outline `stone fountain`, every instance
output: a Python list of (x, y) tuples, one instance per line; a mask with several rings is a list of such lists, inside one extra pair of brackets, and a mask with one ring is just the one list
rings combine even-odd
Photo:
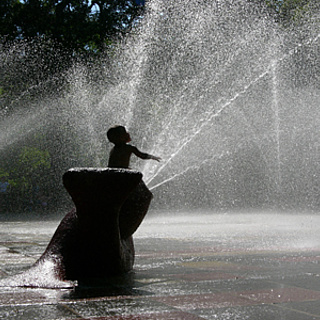
[(127, 272), (132, 270), (134, 262), (134, 247), (132, 235), (141, 223), (148, 209), (152, 195), (141, 180), (143, 175), (139, 172), (122, 169), (103, 169), (79, 168), (68, 170), (63, 177), (63, 181), (75, 204), (76, 208), (66, 215), (57, 229), (45, 252), (36, 264), (42, 266), (47, 259), (53, 261), (55, 273), (59, 280), (75, 280), (79, 281), (90, 278), (102, 278)]

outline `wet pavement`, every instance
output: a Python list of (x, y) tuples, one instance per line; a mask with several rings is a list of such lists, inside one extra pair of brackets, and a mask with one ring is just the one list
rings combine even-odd
[[(152, 214), (143, 223), (135, 236), (136, 260), (134, 271), (128, 275), (91, 284), (82, 284), (72, 289), (20, 288), (4, 287), (0, 288), (0, 319), (94, 319), (98, 320), (115, 319), (183, 319), (187, 320), (206, 319), (241, 319), (263, 320), (274, 319), (303, 320), (320, 319), (320, 215), (268, 214), (164, 215), (156, 218)], [(28, 269), (43, 252), (59, 221), (1, 222), (0, 233), (0, 277), (4, 278)]]

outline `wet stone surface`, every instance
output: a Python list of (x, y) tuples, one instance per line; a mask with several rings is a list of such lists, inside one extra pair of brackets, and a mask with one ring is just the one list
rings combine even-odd
[[(198, 217), (151, 217), (146, 220), (136, 234), (136, 264), (133, 272), (124, 276), (88, 284), (83, 283), (72, 289), (63, 289), (0, 287), (0, 319), (62, 319), (94, 319), (98, 320), (115, 319), (232, 319), (274, 319), (303, 320), (320, 319), (320, 217), (314, 216), (308, 225), (308, 216), (274, 217), (240, 215), (234, 216), (204, 216)], [(44, 250), (59, 221), (25, 223), (9, 222), (0, 228), (0, 275), (2, 279), (28, 269), (39, 257)]]

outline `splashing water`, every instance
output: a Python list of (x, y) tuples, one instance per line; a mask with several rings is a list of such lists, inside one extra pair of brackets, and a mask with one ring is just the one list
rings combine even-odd
[[(308, 207), (318, 207), (317, 193), (319, 142), (318, 128), (320, 116), (318, 105), (320, 94), (318, 86), (320, 25), (317, 21), (318, 11), (308, 22), (286, 30), (276, 24), (264, 6), (235, 0), (206, 2), (153, 0), (148, 3), (147, 14), (133, 33), (113, 49), (112, 59), (102, 58), (94, 65), (78, 64), (66, 71), (67, 86), (56, 86), (54, 91), (49, 90), (49, 83), (32, 86), (11, 102), (12, 113), (0, 121), (5, 130), (0, 133), (1, 164), (10, 169), (10, 154), (25, 144), (36, 144), (50, 151), (55, 189), (60, 187), (61, 174), (70, 166), (106, 166), (108, 152), (111, 146), (106, 140), (106, 131), (111, 125), (120, 124), (127, 126), (136, 145), (143, 151), (160, 156), (163, 160), (160, 164), (132, 159), (132, 167), (143, 171), (146, 183), (153, 189), (159, 206), (173, 205), (177, 199), (180, 206), (246, 206), (302, 205)], [(193, 196), (200, 189), (201, 195)]]

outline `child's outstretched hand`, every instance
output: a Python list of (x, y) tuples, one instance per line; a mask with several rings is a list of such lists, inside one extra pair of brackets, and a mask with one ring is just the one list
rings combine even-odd
[(155, 160), (159, 162), (161, 161), (161, 158), (156, 156), (151, 156), (151, 158), (149, 159)]

